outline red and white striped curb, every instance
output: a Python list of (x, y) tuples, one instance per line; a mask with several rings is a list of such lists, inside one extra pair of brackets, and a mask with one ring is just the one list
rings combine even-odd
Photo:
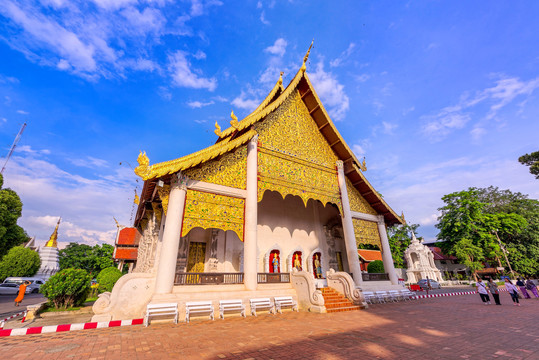
[[(429, 298), (442, 297), (453, 296), (462, 295), (477, 294), (477, 291), (466, 291), (468, 292), (464, 292), (444, 293), (439, 294), (419, 295), (415, 295), (415, 299)], [(497, 289), (500, 291), (505, 292), (508, 290), (504, 289)]]
[(139, 325), (143, 324), (143, 318), (138, 319), (128, 320), (120, 320), (105, 322), (96, 322), (82, 323), (59, 325), (24, 328), (10, 329), (0, 330), (0, 337), (24, 335), (34, 334), (53, 333), (80, 330), (101, 328), (118, 327), (122, 326)]
[(10, 320), (21, 315), (23, 315), (21, 322), (22, 323), (25, 321), (27, 313), (27, 310), (20, 312), (12, 315), (0, 321), (0, 330), (2, 330), (6, 321)]

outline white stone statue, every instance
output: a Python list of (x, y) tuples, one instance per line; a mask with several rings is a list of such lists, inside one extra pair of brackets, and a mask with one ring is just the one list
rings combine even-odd
[(404, 253), (408, 267), (406, 272), (409, 283), (415, 283), (419, 280), (428, 278), (439, 282), (443, 281), (440, 270), (436, 268), (434, 261), (434, 256), (431, 250), (416, 238), (414, 232), (412, 232), (412, 240), (409, 246)]

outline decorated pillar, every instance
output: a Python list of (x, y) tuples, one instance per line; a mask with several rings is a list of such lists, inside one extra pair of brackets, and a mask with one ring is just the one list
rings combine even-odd
[(342, 218), (344, 235), (348, 261), (350, 271), (353, 275), (353, 279), (356, 285), (361, 285), (363, 282), (356, 242), (349, 201), (342, 161), (338, 159), (337, 163), (338, 175), (338, 181), (341, 195), (342, 207), (343, 211)]
[(160, 258), (157, 271), (155, 293), (158, 294), (164, 294), (171, 293), (173, 288), (176, 268), (177, 256), (178, 251), (186, 197), (186, 190), (187, 178), (179, 172), (172, 176), (170, 193), (168, 202), (168, 206), (166, 214), (164, 231), (162, 241), (162, 245), (160, 251)]
[(256, 290), (257, 286), (257, 206), (258, 176), (257, 171), (257, 149), (258, 135), (256, 135), (248, 142), (247, 156), (246, 192), (245, 209), (244, 250), (243, 263), (244, 279), (244, 283), (247, 290)]
[(398, 278), (395, 269), (393, 261), (390, 247), (389, 243), (383, 215), (379, 215), (378, 219), (378, 228), (381, 241), (382, 253), (382, 257), (385, 271), (388, 273), (390, 281), (394, 285), (398, 285)]

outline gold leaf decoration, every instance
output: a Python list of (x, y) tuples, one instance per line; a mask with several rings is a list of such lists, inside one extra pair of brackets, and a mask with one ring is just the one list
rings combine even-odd
[(189, 169), (182, 172), (190, 179), (221, 185), (233, 187), (240, 189), (246, 189), (246, 167), (247, 147), (243, 145), (242, 147), (233, 152), (227, 153), (218, 159), (209, 161), (196, 168)]
[(170, 192), (170, 185), (165, 185), (161, 187), (157, 186), (159, 196), (161, 200), (162, 204), (163, 211), (166, 216), (167, 213), (169, 196)]
[(159, 204), (155, 202), (152, 202), (151, 204), (155, 215), (158, 223), (160, 223), (162, 218), (162, 212), (160, 208), (159, 209)]
[(378, 215), (378, 214), (367, 201), (363, 198), (359, 192), (352, 184), (350, 180), (346, 177), (346, 183), (350, 206), (350, 210), (354, 211), (374, 215)]
[(363, 244), (377, 245), (381, 250), (381, 242), (379, 233), (378, 228), (378, 223), (369, 221), (353, 218), (352, 220), (355, 234), (356, 238), (356, 245)]
[(147, 176), (151, 173), (151, 169), (149, 165), (149, 159), (146, 154), (145, 152), (140, 151), (140, 153), (138, 157), (137, 156), (137, 161), (139, 165), (134, 169), (135, 174), (139, 176), (144, 179)]
[(320, 200), (323, 204), (334, 203), (341, 209), (340, 193), (335, 165), (337, 157), (333, 152), (311, 117), (298, 92), (294, 91), (290, 96), (279, 108), (262, 121), (255, 124), (254, 126), (259, 135), (258, 170), (259, 174), (258, 193), (258, 202), (262, 199), (265, 190), (277, 191), (284, 197), (288, 194), (299, 196), (306, 204), (309, 199)]
[(233, 231), (238, 235), (239, 239), (243, 241), (244, 209), (244, 199), (237, 198), (209, 193), (193, 190), (187, 190), (186, 202), (181, 236), (186, 236), (190, 230), (196, 227), (200, 227), (204, 229), (213, 228), (221, 229), (225, 231), (229, 230)]

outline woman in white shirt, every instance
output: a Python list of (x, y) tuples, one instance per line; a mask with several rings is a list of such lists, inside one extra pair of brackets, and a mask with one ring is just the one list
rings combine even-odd
[(484, 303), (486, 305), (490, 304), (490, 299), (488, 293), (488, 291), (485, 284), (483, 283), (481, 278), (479, 278), (476, 284), (477, 291), (479, 294), (481, 298), (481, 299)]
[(506, 289), (509, 293), (510, 294), (515, 306), (520, 306), (519, 299), (518, 291), (516, 286), (507, 278), (505, 278), (505, 287)]

